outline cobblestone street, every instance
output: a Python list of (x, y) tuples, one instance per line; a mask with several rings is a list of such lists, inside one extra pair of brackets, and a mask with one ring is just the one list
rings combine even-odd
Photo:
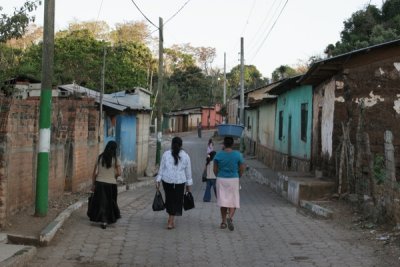
[[(192, 190), (195, 198), (195, 209), (186, 212), (176, 220), (176, 229), (166, 230), (167, 215), (165, 211), (153, 213), (151, 206), (155, 191), (154, 186), (147, 186), (120, 193), (118, 199), (123, 217), (115, 224), (104, 230), (90, 223), (86, 215), (86, 206), (76, 211), (66, 223), (49, 247), (38, 248), (37, 256), (29, 266), (55, 266), (59, 267), (70, 266), (341, 266), (391, 266), (381, 257), (377, 257), (375, 250), (365, 242), (361, 242), (356, 231), (348, 231), (336, 226), (329, 221), (315, 219), (298, 212), (296, 208), (264, 185), (257, 184), (248, 177), (241, 179), (241, 207), (237, 212), (235, 218), (235, 231), (219, 229), (220, 217), (214, 195), (211, 203), (203, 203), (202, 199), (205, 187), (200, 178), (208, 138), (207, 133), (201, 140), (193, 135), (183, 137), (184, 148), (191, 156), (195, 183)], [(218, 150), (220, 145), (216, 144)]]

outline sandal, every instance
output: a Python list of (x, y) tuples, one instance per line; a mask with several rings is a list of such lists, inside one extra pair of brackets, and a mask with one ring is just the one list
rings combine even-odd
[(234, 229), (234, 226), (232, 220), (233, 219), (227, 218), (228, 229), (231, 231), (235, 230)]
[(227, 224), (222, 222), (220, 225), (220, 229), (226, 229), (227, 228)]

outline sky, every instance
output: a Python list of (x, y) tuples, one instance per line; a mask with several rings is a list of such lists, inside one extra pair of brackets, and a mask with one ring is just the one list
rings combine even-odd
[[(339, 41), (344, 22), (355, 12), (370, 3), (380, 8), (383, 0), (233, 0), (55, 0), (56, 4), (55, 26), (57, 31), (64, 29), (72, 22), (92, 21), (101, 20), (106, 21), (112, 28), (116, 23), (149, 20), (150, 29), (155, 37), (158, 37), (157, 27), (161, 16), (164, 22), (164, 47), (169, 47), (175, 44), (182, 44), (189, 43), (195, 47), (211, 47), (216, 48), (217, 56), (212, 63), (212, 67), (223, 69), (224, 65), (224, 53), (226, 53), (226, 71), (228, 72), (240, 63), (240, 45), (242, 36), (244, 41), (244, 64), (249, 65), (254, 65), (264, 77), (271, 77), (272, 71), (282, 65), (296, 66), (307, 61), (312, 56), (323, 55), (323, 51), (328, 44)], [(11, 14), (14, 7), (20, 7), (25, 0), (1, 0), (0, 5), (3, 9), (0, 13)], [(35, 12), (37, 25), (43, 25), (43, 3)], [(144, 16), (139, 11), (135, 4), (139, 7)]]

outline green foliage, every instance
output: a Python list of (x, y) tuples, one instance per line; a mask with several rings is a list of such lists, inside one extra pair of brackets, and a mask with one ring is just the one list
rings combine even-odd
[(164, 50), (164, 54), (165, 68), (164, 70), (167, 76), (172, 75), (172, 73), (176, 71), (176, 70), (180, 70), (184, 71), (190, 67), (196, 67), (195, 60), (193, 56), (194, 55), (187, 54), (180, 50), (171, 48), (166, 48)]
[(384, 157), (380, 155), (376, 155), (374, 158), (373, 171), (373, 176), (376, 181), (376, 182), (378, 185), (383, 184), (386, 179), (385, 158), (384, 160)]
[(329, 56), (334, 56), (358, 49), (400, 38), (400, 0), (386, 0), (382, 6), (382, 11), (373, 5), (369, 5), (365, 8), (354, 13), (352, 15), (348, 20), (344, 21), (344, 28), (341, 34), (341, 40), (334, 45), (332, 44), (328, 45), (324, 52)]
[(19, 49), (14, 49), (9, 47), (4, 44), (0, 43), (0, 81), (3, 81), (11, 78), (16, 76), (17, 72), (17, 69), (21, 55), (22, 51)]
[[(95, 90), (100, 88), (101, 73), (104, 49), (107, 49), (106, 60), (106, 66), (105, 85), (106, 92), (112, 92), (138, 86), (147, 87), (147, 73), (152, 57), (150, 50), (144, 44), (130, 43), (126, 43), (111, 47), (106, 43), (95, 39), (93, 33), (87, 30), (78, 30), (71, 32), (63, 32), (55, 41), (54, 78), (54, 84), (65, 84), (74, 82), (78, 84)], [(41, 69), (41, 44), (31, 46), (24, 55), (19, 69), (20, 73), (40, 79)]]
[(144, 44), (131, 42), (131, 43), (120, 44), (110, 48), (110, 50), (107, 54), (106, 81), (106, 87), (107, 91), (117, 91), (138, 86), (146, 88), (148, 87), (147, 80), (147, 74), (152, 62), (152, 56), (150, 51)]
[[(31, 0), (27, 0), (19, 9), (15, 8), (13, 14), (11, 15), (4, 14), (0, 14), (0, 43), (4, 43), (8, 40), (14, 38), (18, 38), (22, 37), (25, 32), (27, 28), (29, 23), (35, 21), (35, 17), (28, 14), (36, 9), (40, 4), (41, 6), (41, 1), (35, 0), (36, 1)], [(3, 9), (0, 5), (0, 11)]]
[(288, 78), (299, 74), (296, 70), (287, 65), (281, 65), (281, 66), (275, 69), (272, 74), (272, 81), (274, 82), (278, 81), (282, 79)]
[[(266, 84), (267, 84), (267, 80), (264, 78), (262, 76), (258, 69), (253, 65), (245, 65), (244, 68), (244, 86), (245, 90), (254, 89), (262, 86)], [(229, 73), (227, 73), (228, 86), (232, 89), (233, 92), (236, 92), (239, 87), (240, 89), (240, 65), (236, 65), (238, 66), (233, 67)]]
[(170, 90), (174, 93), (169, 96), (174, 98), (166, 99), (166, 102), (179, 102), (178, 106), (183, 107), (197, 106), (204, 105), (209, 105), (211, 101), (211, 89), (207, 80), (205, 76), (200, 68), (195, 66), (190, 66), (184, 70), (178, 69), (171, 75), (168, 81), (168, 85)]

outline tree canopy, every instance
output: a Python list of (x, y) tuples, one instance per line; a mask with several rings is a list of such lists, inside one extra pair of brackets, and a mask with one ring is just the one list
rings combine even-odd
[[(36, 9), (40, 4), (41, 6), (41, 1), (37, 0), (26, 0), (22, 7), (18, 8), (15, 8), (13, 14), (11, 15), (4, 14), (0, 14), (0, 43), (4, 43), (9, 40), (13, 38), (19, 38), (23, 36), (30, 22), (34, 22), (36, 17), (29, 14), (29, 13)], [(0, 5), (0, 11), (3, 9)]]
[(351, 17), (344, 22), (344, 28), (341, 33), (341, 40), (334, 44), (330, 44), (326, 47), (325, 52), (329, 57), (348, 52), (353, 50), (362, 48), (400, 38), (400, 0), (386, 0), (382, 5), (381, 10), (374, 5), (367, 5), (364, 9), (356, 11)]
[[(257, 88), (267, 84), (268, 80), (262, 77), (262, 76), (258, 69), (253, 65), (245, 65), (244, 68), (244, 86), (245, 90)], [(236, 65), (238, 66), (233, 67), (229, 73), (227, 75), (228, 84), (231, 89), (235, 93), (240, 86), (240, 65)]]

